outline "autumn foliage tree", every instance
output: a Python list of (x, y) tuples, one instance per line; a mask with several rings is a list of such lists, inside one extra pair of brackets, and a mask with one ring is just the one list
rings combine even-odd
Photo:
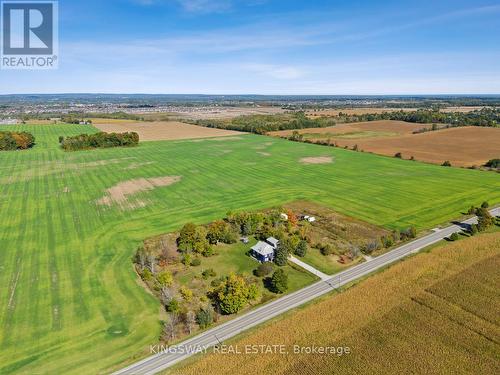
[(211, 296), (215, 303), (219, 306), (222, 313), (227, 314), (233, 314), (238, 312), (246, 306), (249, 301), (255, 299), (258, 294), (258, 287), (254, 284), (249, 284), (242, 276), (234, 274), (230, 274), (212, 291)]

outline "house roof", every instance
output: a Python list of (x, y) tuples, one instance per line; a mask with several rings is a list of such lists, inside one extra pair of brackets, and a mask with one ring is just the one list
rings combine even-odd
[(274, 254), (274, 250), (272, 246), (267, 243), (260, 241), (257, 244), (251, 248), (253, 251), (263, 256), (266, 256)]
[(279, 240), (277, 240), (277, 239), (273, 237), (270, 237), (265, 241), (275, 247), (277, 247), (279, 242)]

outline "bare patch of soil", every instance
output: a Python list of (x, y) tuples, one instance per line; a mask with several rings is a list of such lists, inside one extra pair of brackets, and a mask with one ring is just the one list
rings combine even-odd
[(322, 157), (307, 157), (300, 159), (300, 162), (304, 164), (329, 164), (333, 162), (333, 157), (324, 156)]
[(163, 176), (165, 177), (149, 178), (143, 178), (121, 182), (107, 190), (106, 195), (97, 201), (98, 204), (103, 205), (110, 206), (113, 204), (118, 204), (124, 208), (136, 208), (145, 206), (145, 202), (140, 201), (133, 204), (128, 202), (128, 198), (140, 192), (151, 190), (158, 187), (168, 186), (178, 182), (181, 180), (181, 176)]

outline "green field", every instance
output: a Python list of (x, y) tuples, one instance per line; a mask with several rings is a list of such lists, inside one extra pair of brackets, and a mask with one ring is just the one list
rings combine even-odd
[[(391, 228), (415, 225), (420, 229), (429, 228), (453, 218), (471, 205), (487, 200), (500, 204), (500, 174), (440, 167), (373, 155), (252, 135), (228, 140), (149, 142), (134, 148), (110, 149), (65, 153), (57, 147), (58, 135), (73, 135), (96, 129), (78, 125), (0, 126), (33, 132), (38, 140), (32, 151), (0, 152), (0, 373), (55, 374), (105, 372), (133, 356), (142, 356), (156, 340), (160, 331), (158, 302), (138, 285), (131, 261), (132, 254), (143, 239), (175, 230), (189, 220), (202, 224), (221, 217), (229, 210), (261, 209), (296, 200), (313, 200), (349, 215)], [(147, 206), (129, 211), (95, 204), (109, 187), (132, 178), (182, 176), (181, 182), (140, 194), (136, 197)], [(310, 165), (299, 163), (301, 157), (334, 156), (332, 164)]]

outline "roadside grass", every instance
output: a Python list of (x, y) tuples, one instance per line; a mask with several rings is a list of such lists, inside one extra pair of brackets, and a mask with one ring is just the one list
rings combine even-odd
[[(247, 345), (286, 345), (289, 354), (263, 354), (251, 355), (229, 354), (211, 354), (190, 360), (164, 373), (185, 375), (205, 373), (232, 374), (278, 373), (329, 374), (333, 373), (354, 374), (369, 372), (375, 374), (398, 373), (423, 373), (494, 374), (498, 365), (498, 341), (500, 330), (497, 314), (497, 291), (494, 286), (497, 280), (500, 261), (500, 236), (496, 233), (487, 233), (436, 248), (430, 252), (425, 252), (393, 265), (331, 298), (325, 298), (270, 322), (238, 338), (225, 343), (241, 348)], [(332, 355), (294, 354), (292, 350), (293, 345), (329, 347), (348, 346), (352, 354), (342, 356)]]
[(358, 257), (355, 261), (345, 264), (338, 263), (339, 257), (336, 255), (330, 255), (324, 256), (319, 250), (315, 248), (309, 248), (305, 256), (297, 258), (301, 260), (306, 263), (307, 263), (320, 271), (328, 275), (332, 275), (342, 271), (358, 264), (363, 261), (363, 257)]
[[(57, 137), (97, 132), (91, 125), (55, 125), (6, 125), (0, 129), (25, 130), (35, 134), (37, 144), (32, 150), (0, 153), (0, 346), (0, 373), (82, 373), (102, 373), (128, 359), (142, 356), (157, 339), (160, 331), (159, 302), (139, 286), (131, 264), (131, 256), (144, 239), (174, 231), (190, 220), (200, 225), (221, 217), (231, 210), (259, 210), (299, 200), (310, 200), (356, 218), (389, 228), (403, 228), (414, 225), (423, 230), (453, 219), (462, 210), (486, 200), (500, 204), (500, 180), (496, 174), (440, 167), (307, 144), (301, 144), (275, 139), (252, 135), (245, 135), (222, 142), (204, 141), (143, 142), (138, 147), (71, 152), (62, 152)], [(144, 201), (142, 208), (125, 210), (116, 205), (104, 206), (96, 203), (110, 187), (124, 181), (164, 176), (183, 176), (179, 183), (139, 193), (129, 199)], [(306, 165), (299, 162), (302, 157), (334, 156), (332, 164)], [(257, 147), (271, 156), (257, 159)], [(307, 281), (298, 277), (295, 289)]]

